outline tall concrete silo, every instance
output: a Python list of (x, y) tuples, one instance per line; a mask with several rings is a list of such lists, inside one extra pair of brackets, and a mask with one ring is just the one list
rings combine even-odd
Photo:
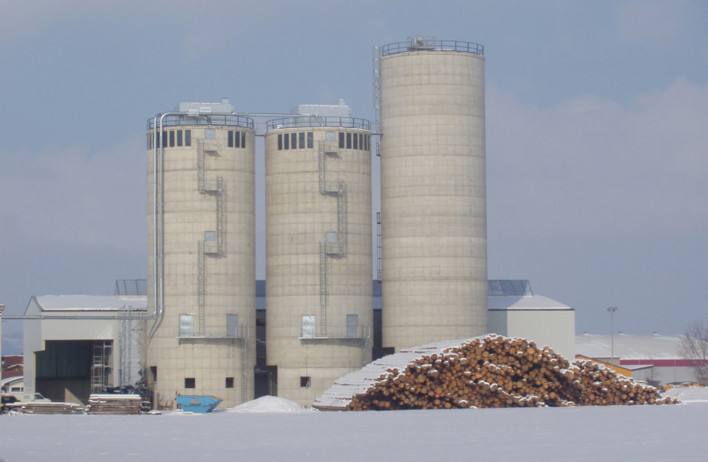
[(148, 301), (151, 312), (155, 306), (159, 315), (149, 332), (147, 355), (149, 378), (155, 394), (155, 405), (161, 408), (174, 408), (176, 394), (211, 395), (223, 399), (222, 407), (228, 407), (253, 398), (253, 369), (255, 354), (255, 169), (253, 120), (233, 115), (233, 106), (225, 99), (218, 103), (181, 103), (176, 111), (160, 114), (148, 120)]
[(463, 338), (486, 333), (487, 289), (485, 151), (484, 59), (482, 46), (470, 42), (433, 40), (417, 37), (408, 42), (387, 44), (378, 49), (377, 62), (381, 131), (381, 196), (383, 347), (395, 350), (445, 339)]
[(327, 106), (303, 105), (298, 110), (309, 114), (268, 121), (266, 137), (266, 314), (267, 364), (277, 371), (277, 395), (308, 406), (339, 377), (362, 366), (371, 359), (372, 285), (371, 188), (370, 123), (361, 119), (351, 118), (349, 108), (340, 100), (340, 104)]

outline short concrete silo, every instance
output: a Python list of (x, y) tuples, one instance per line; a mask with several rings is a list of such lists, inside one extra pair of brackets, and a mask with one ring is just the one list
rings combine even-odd
[(155, 405), (161, 408), (174, 408), (176, 395), (212, 395), (223, 400), (222, 407), (228, 407), (253, 398), (253, 368), (255, 353), (255, 172), (253, 120), (233, 115), (233, 108), (226, 99), (218, 103), (182, 103), (176, 111), (160, 114), (148, 120), (148, 299), (150, 312), (156, 306), (159, 316), (149, 333), (147, 359), (149, 378), (155, 397)]
[(277, 395), (308, 406), (339, 377), (362, 366), (371, 359), (372, 290), (371, 183), (370, 130), (368, 121), (337, 115), (344, 105), (341, 101), (337, 106), (301, 106), (300, 110), (309, 114), (268, 121), (265, 140), (266, 152), (266, 285), (267, 303), (266, 316), (267, 364), (277, 371)]
[(431, 40), (418, 37), (408, 42), (388, 44), (380, 48), (377, 56), (381, 130), (381, 195), (383, 348), (399, 349), (446, 339), (464, 338), (486, 333), (487, 288), (486, 240), (485, 139), (484, 62), (482, 46), (470, 42)]

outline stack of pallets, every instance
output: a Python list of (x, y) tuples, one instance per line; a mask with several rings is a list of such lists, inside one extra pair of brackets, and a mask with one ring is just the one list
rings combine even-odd
[(25, 414), (68, 414), (79, 413), (83, 411), (83, 407), (81, 405), (73, 403), (57, 402), (19, 402), (15, 403), (5, 404), (10, 411), (19, 412)]
[(88, 414), (113, 414), (117, 415), (136, 414), (140, 413), (143, 400), (140, 395), (134, 394), (92, 394), (89, 398), (87, 409)]

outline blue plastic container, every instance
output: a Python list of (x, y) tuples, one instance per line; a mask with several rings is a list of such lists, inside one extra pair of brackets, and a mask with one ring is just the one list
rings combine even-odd
[(207, 395), (177, 395), (176, 399), (177, 407), (186, 412), (201, 413), (205, 413), (210, 412), (219, 405), (222, 401), (221, 399)]

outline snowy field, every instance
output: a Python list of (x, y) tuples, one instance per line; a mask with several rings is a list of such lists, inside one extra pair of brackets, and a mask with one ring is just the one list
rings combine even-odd
[(702, 398), (677, 406), (630, 406), (554, 408), (478, 409), (429, 411), (314, 412), (301, 409), (284, 400), (270, 399), (252, 402), (230, 410), (198, 415), (176, 412), (159, 415), (120, 416), (74, 415), (60, 416), (0, 415), (0, 460), (7, 462), (22, 461), (128, 461), (132, 460), (177, 461), (225, 460), (252, 461), (455, 461), (477, 460), (512, 461), (708, 461), (708, 401)]

